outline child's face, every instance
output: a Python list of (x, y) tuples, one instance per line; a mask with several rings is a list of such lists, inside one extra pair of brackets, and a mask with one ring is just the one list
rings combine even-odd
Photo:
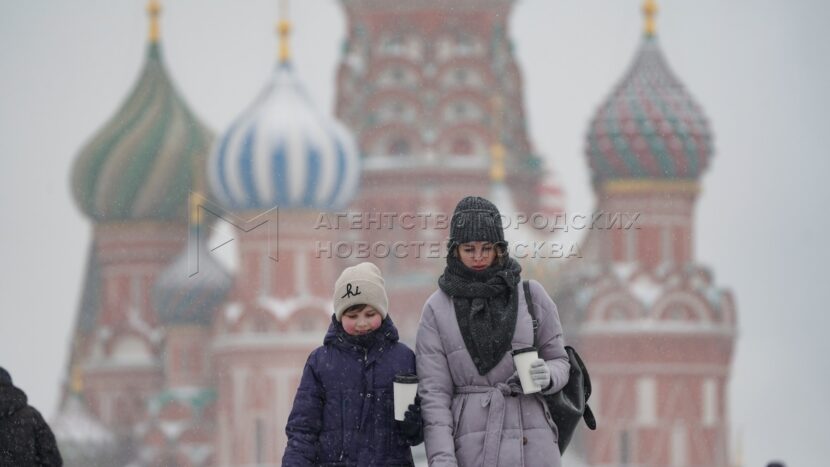
[(367, 334), (379, 328), (382, 320), (381, 314), (371, 306), (367, 305), (360, 309), (355, 309), (347, 311), (342, 315), (341, 322), (344, 329), (349, 335), (362, 335)]

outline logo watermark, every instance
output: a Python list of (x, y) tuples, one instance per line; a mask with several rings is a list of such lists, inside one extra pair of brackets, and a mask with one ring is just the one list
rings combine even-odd
[[(446, 230), (450, 227), (451, 217), (448, 213), (420, 212), (347, 212), (319, 212), (312, 230), (431, 230)], [(503, 213), (499, 216), (504, 230), (527, 229), (546, 232), (584, 230), (640, 229), (638, 223), (640, 212), (611, 212), (599, 211), (590, 214), (574, 213), (559, 213), (552, 215), (537, 213), (527, 214), (523, 213), (507, 214)]]
[[(200, 193), (190, 191), (189, 200), (192, 211), (189, 217), (189, 228), (195, 234), (188, 237), (188, 242), (196, 243), (189, 246), (188, 251), (193, 253), (188, 255), (188, 276), (192, 277), (198, 274), (200, 260), (207, 246), (208, 233), (205, 220), (212, 218), (215, 222), (213, 229), (218, 225), (225, 224), (240, 232), (246, 234), (256, 231), (264, 234), (266, 247), (264, 253), (268, 259), (275, 262), (279, 261), (279, 210), (277, 206), (254, 214), (249, 218), (242, 218), (236, 213), (223, 207)], [(209, 249), (209, 253), (213, 253), (235, 240), (230, 238)]]
[[(311, 242), (312, 256), (319, 259), (381, 259), (388, 258), (441, 259), (447, 256), (447, 242), (453, 221), (451, 213), (428, 211), (357, 211), (321, 212), (308, 215), (308, 235), (292, 238), (293, 242)], [(611, 212), (599, 211), (588, 214), (576, 213), (560, 213), (549, 215), (538, 213), (502, 213), (499, 218), (508, 242), (508, 254), (519, 259), (564, 259), (583, 256), (580, 247), (576, 242), (557, 241), (555, 233), (585, 230), (620, 230), (639, 229), (640, 212)], [(214, 218), (214, 226), (224, 224), (243, 234), (254, 232), (265, 237), (265, 255), (272, 261), (279, 262), (279, 210), (277, 206), (254, 214), (247, 219), (198, 193), (191, 192), (191, 206), (196, 206), (195, 216), (191, 216), (191, 227), (196, 229), (196, 237), (189, 240), (197, 242), (195, 251), (188, 263), (190, 276), (197, 274), (199, 269), (199, 249), (207, 248), (206, 242), (199, 240), (205, 225), (204, 217)], [(208, 250), (212, 253), (232, 242), (232, 238)]]

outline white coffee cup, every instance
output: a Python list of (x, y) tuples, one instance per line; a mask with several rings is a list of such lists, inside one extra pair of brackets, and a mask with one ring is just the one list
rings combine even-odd
[(410, 374), (408, 375), (396, 375), (393, 384), (394, 416), (395, 420), (403, 421), (405, 417), (405, 413), (408, 409), (409, 405), (414, 404), (418, 386), (418, 379), (417, 375)]
[(513, 357), (515, 366), (521, 383), (522, 389), (524, 394), (530, 394), (542, 391), (542, 387), (534, 383), (530, 373), (531, 363), (538, 359), (538, 351), (533, 347), (529, 347), (511, 351)]

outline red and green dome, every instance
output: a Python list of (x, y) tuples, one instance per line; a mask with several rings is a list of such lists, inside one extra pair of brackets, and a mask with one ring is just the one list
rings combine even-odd
[(624, 77), (593, 118), (587, 137), (587, 154), (595, 185), (610, 180), (635, 179), (696, 180), (708, 166), (712, 151), (712, 136), (702, 110), (670, 70), (654, 35), (647, 34), (633, 63)]
[(204, 163), (213, 139), (212, 133), (199, 122), (176, 91), (164, 66), (159, 45), (155, 40), (149, 44), (145, 66), (137, 83), (125, 102), (115, 115), (81, 151), (74, 165), (72, 177), (72, 186), (75, 198), (82, 211), (92, 219), (102, 221), (186, 219), (188, 206), (187, 199), (192, 183), (194, 170), (204, 170)]

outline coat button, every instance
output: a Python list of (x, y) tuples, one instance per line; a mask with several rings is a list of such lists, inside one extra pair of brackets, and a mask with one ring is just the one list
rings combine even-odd
[(528, 441), (527, 438), (528, 437), (523, 437), (522, 440), (523, 445), (526, 445)]

